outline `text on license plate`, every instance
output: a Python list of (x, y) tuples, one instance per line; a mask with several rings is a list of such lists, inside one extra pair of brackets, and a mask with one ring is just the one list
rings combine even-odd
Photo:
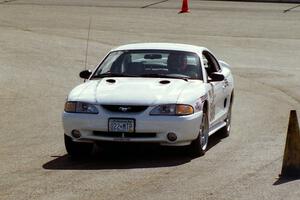
[(109, 132), (134, 132), (134, 120), (132, 119), (109, 119)]

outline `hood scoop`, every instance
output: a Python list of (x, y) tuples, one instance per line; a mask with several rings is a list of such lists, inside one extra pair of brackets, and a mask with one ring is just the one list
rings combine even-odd
[(171, 82), (168, 80), (162, 80), (158, 82), (161, 84), (169, 84)]
[(114, 79), (108, 79), (105, 81), (112, 84), (116, 82), (116, 80)]

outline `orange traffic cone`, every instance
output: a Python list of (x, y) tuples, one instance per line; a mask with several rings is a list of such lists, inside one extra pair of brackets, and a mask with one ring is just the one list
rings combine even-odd
[(189, 12), (188, 4), (188, 0), (183, 0), (182, 3), (182, 7), (180, 12), (178, 13), (185, 13)]

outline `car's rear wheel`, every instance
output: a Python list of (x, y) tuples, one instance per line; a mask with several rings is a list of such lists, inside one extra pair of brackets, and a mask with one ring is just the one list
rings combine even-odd
[(68, 154), (73, 157), (78, 157), (85, 156), (91, 154), (92, 150), (93, 150), (94, 144), (92, 143), (85, 143), (73, 142), (71, 137), (64, 135), (65, 147)]
[(203, 114), (201, 123), (198, 137), (193, 141), (192, 142), (190, 146), (191, 154), (194, 156), (203, 156), (205, 153), (208, 145), (209, 131), (209, 127), (208, 116), (206, 112), (203, 113)]

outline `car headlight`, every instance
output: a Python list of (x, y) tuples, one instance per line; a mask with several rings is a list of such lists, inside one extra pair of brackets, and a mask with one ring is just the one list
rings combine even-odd
[(192, 106), (183, 104), (167, 104), (163, 105), (160, 105), (155, 107), (150, 113), (150, 115), (189, 115), (194, 113), (194, 110)]
[(64, 107), (65, 112), (78, 113), (97, 114), (99, 113), (98, 110), (95, 105), (88, 103), (83, 102), (67, 101), (65, 104), (65, 109)]

